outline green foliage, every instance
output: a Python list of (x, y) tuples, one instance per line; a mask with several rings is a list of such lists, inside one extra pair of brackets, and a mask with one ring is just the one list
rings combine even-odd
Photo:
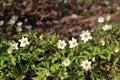
[(84, 3), (82, 2), (88, 3), (92, 3), (90, 2), (96, 1), (96, 2), (100, 0), (75, 0), (79, 3)]
[[(21, 33), (18, 35), (9, 36), (4, 36), (0, 37), (0, 80), (8, 80), (12, 79), (17, 80), (24, 80), (28, 79), (37, 80), (55, 80), (64, 79), (62, 78), (69, 80), (105, 80), (110, 79), (119, 80), (120, 76), (119, 69), (120, 54), (119, 50), (117, 53), (113, 50), (118, 48), (120, 48), (120, 42), (119, 44), (120, 38), (120, 28), (118, 27), (118, 23), (111, 21), (110, 24), (112, 25), (112, 29), (107, 31), (103, 31), (101, 26), (103, 26), (101, 24), (97, 24), (95, 28), (91, 31), (91, 35), (93, 39), (85, 43), (80, 39), (82, 38), (77, 38), (78, 46), (77, 46), (73, 48), (69, 48), (69, 44), (64, 49), (59, 49), (57, 45), (59, 38), (60, 40), (59, 35), (55, 34), (53, 35), (49, 33), (39, 35), (36, 31), (32, 31), (27, 33)], [(92, 69), (88, 71), (83, 70), (81, 64), (83, 60), (87, 60), (91, 61), (91, 65)], [(20, 47), (20, 42), (18, 41), (23, 36), (28, 38), (29, 44), (24, 47)], [(10, 53), (9, 48), (10, 46), (9, 42), (12, 41), (18, 42), (18, 50), (12, 50)], [(65, 58), (68, 58), (70, 61), (70, 65), (65, 67), (62, 63)], [(104, 40), (106, 44), (102, 45), (101, 46), (100, 40)], [(68, 44), (68, 40), (66, 43)]]
[(13, 1), (14, 0), (0, 0), (0, 4), (4, 3), (5, 2), (7, 6), (11, 6)]
[(99, 3), (104, 2), (100, 0), (76, 0), (76, 2), (81, 3), (90, 3), (94, 2)]

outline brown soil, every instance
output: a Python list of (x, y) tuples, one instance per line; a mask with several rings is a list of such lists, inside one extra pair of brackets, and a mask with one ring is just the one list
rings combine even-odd
[[(91, 29), (96, 26), (96, 22), (97, 18), (98, 17), (102, 15), (103, 16), (107, 14), (111, 14), (114, 20), (120, 21), (120, 16), (119, 14), (115, 12), (117, 7), (118, 7), (117, 4), (114, 4), (110, 5), (110, 9), (111, 8), (110, 10), (107, 5), (106, 6), (103, 2), (97, 3), (78, 3), (73, 0), (69, 0), (66, 4), (61, 2), (59, 2), (56, 0), (19, 0), (15, 0), (12, 4), (12, 5), (8, 7), (5, 2), (1, 4), (0, 15), (1, 20), (3, 20), (7, 21), (12, 18), (16, 19), (16, 22), (22, 21), (24, 24), (22, 25), (30, 25), (32, 26), (32, 30), (35, 29), (41, 34), (42, 33), (50, 32), (53, 33), (59, 33), (61, 37), (62, 38), (67, 39), (73, 37), (78, 37), (81, 32), (81, 30)], [(9, 31), (6, 30), (7, 26), (4, 25), (4, 27), (0, 28), (0, 31), (4, 33), (4, 34), (11, 35), (15, 34), (16, 32), (14, 28), (15, 28), (15, 26), (11, 26), (12, 30), (11, 31), (7, 30)], [(24, 33), (27, 29), (24, 26), (23, 28), (24, 30), (23, 29)]]

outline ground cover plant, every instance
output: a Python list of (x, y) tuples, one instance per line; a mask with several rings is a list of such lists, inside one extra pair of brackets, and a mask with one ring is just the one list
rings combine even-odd
[[(76, 38), (72, 37), (70, 40), (66, 40), (60, 39), (59, 34), (53, 34), (49, 33), (45, 34), (39, 34), (35, 31), (31, 31), (27, 33), (22, 33), (20, 28), (17, 29), (19, 33), (15, 35), (11, 36), (4, 36), (0, 37), (0, 52), (1, 50), (0, 57), (0, 79), (3, 80), (54, 80), (58, 80), (62, 79), (67, 80), (118, 80), (120, 79), (120, 75), (119, 71), (120, 65), (119, 61), (120, 57), (120, 53), (119, 51), (120, 45), (119, 40), (120, 42), (120, 29), (118, 23), (112, 20), (110, 15), (106, 15), (104, 16), (99, 16), (97, 20), (97, 24), (96, 27), (90, 30), (84, 30), (80, 33), (78, 38)], [(21, 28), (22, 24), (23, 23), (19, 22), (15, 25)], [(14, 24), (12, 20), (12, 23), (9, 22), (10, 26)], [(1, 26), (3, 23), (2, 21)]]
[(120, 7), (116, 4), (111, 3), (115, 2), (119, 3), (119, 0), (106, 1), (96, 0), (13, 0), (1, 0), (0, 3), (0, 80), (119, 80), (120, 78), (120, 30), (119, 21)]

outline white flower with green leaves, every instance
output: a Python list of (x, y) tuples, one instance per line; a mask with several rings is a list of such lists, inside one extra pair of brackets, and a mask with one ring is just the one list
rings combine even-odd
[(65, 40), (58, 40), (58, 41), (57, 45), (59, 49), (64, 49), (67, 44), (66, 44)]
[(18, 50), (18, 43), (17, 43), (13, 41), (14, 42), (10, 42), (10, 45), (9, 50)]
[(102, 27), (103, 32), (104, 31), (111, 30), (112, 29), (112, 25), (108, 24), (110, 25), (106, 24)]
[(91, 65), (91, 61), (85, 60), (83, 60), (81, 66), (82, 66), (82, 70), (83, 68), (86, 72), (87, 71), (92, 69)]
[(85, 41), (83, 42), (85, 43), (90, 39), (91, 41), (92, 37), (93, 36), (91, 36), (89, 31), (88, 30), (86, 31), (82, 31), (81, 35), (80, 33), (81, 40)]
[(104, 21), (104, 17), (100, 16), (99, 18), (98, 16), (98, 21), (99, 23), (103, 23)]
[(77, 40), (78, 39), (72, 38), (73, 39), (69, 41), (70, 46), (69, 47), (69, 48), (73, 48), (77, 46), (78, 46)]
[(62, 63), (64, 66), (69, 66), (70, 64), (70, 60), (67, 58), (65, 58)]
[(18, 40), (20, 43), (20, 47), (26, 47), (24, 46), (29, 45), (28, 38), (22, 37), (23, 38)]

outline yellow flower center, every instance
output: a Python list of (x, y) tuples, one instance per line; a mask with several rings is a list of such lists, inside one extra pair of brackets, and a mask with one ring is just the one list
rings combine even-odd
[(88, 67), (88, 63), (85, 63), (85, 67)]
[(72, 44), (72, 45), (76, 45), (76, 44), (75, 40)]
[(60, 43), (60, 46), (64, 46), (64, 44), (62, 43)]
[(16, 49), (16, 46), (14, 45), (13, 44), (12, 49)]
[(65, 63), (68, 64), (69, 62), (70, 61), (66, 60)]
[(84, 38), (88, 38), (88, 35), (86, 34), (85, 33)]
[(26, 44), (28, 42), (25, 40), (23, 40), (22, 43)]

